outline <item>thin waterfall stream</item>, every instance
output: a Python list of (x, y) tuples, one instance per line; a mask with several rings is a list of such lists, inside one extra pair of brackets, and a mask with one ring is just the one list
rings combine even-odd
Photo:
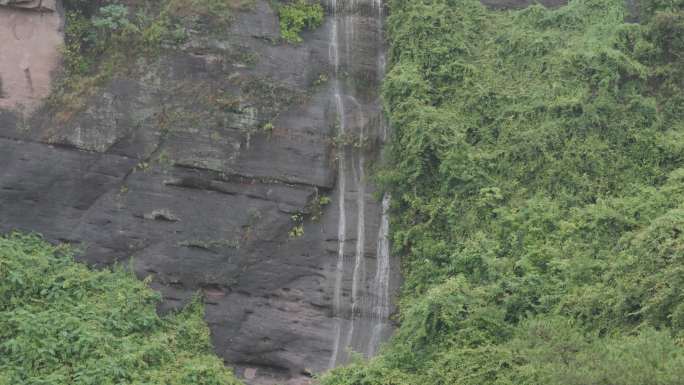
[[(385, 70), (385, 46), (383, 34), (384, 5), (382, 0), (329, 0), (328, 5), (332, 20), (329, 48), (329, 59), (333, 67), (332, 83), (338, 142), (337, 155), (338, 233), (333, 296), (334, 336), (329, 368), (348, 362), (351, 351), (370, 357), (376, 354), (380, 345), (388, 338), (392, 331), (389, 319), (391, 308), (390, 289), (393, 271), (391, 263), (389, 237), (389, 216), (390, 197), (386, 194), (379, 203), (374, 194), (375, 188), (368, 179), (373, 162), (379, 161), (383, 143), (388, 139), (388, 127), (382, 115), (379, 93), (380, 84)], [(369, 82), (364, 86), (356, 81), (362, 76)]]

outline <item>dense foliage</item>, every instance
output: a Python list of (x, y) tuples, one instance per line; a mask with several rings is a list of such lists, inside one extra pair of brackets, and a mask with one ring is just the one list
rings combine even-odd
[(394, 199), (393, 237), (395, 252), (402, 256), (405, 281), (398, 318), (402, 326), (381, 355), (367, 364), (358, 362), (322, 378), (325, 385), (416, 384), (623, 385), (682, 384), (684, 367), (684, 0), (640, 0), (640, 24), (627, 23), (623, 0), (572, 0), (569, 5), (552, 11), (537, 5), (518, 11), (489, 11), (476, 0), (392, 0), (388, 24), (392, 63), (382, 91), (394, 133), (391, 159), (379, 178)]
[(131, 274), (120, 268), (109, 271), (93, 271), (75, 261), (67, 248), (51, 246), (37, 237), (17, 234), (0, 237), (0, 385), (105, 385), (109, 384), (210, 385), (238, 385), (239, 383), (217, 357), (211, 354), (209, 331), (202, 318), (204, 309), (197, 301), (188, 306), (184, 311), (162, 318), (157, 315), (155, 307), (159, 301), (159, 296)]
[(297, 43), (302, 41), (300, 34), (305, 29), (314, 29), (321, 25), (324, 18), (324, 13), (323, 8), (319, 3), (306, 0), (295, 0), (295, 1), (278, 7), (279, 18), (280, 22), (280, 31), (282, 38), (291, 43)]

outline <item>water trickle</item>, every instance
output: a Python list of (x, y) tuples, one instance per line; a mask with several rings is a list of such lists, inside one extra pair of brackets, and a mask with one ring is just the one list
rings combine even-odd
[[(334, 18), (332, 27), (330, 43), (329, 48), (329, 58), (334, 67), (334, 73), (337, 79), (339, 67), (339, 60), (338, 37), (338, 21), (336, 16), (337, 14), (337, 0), (331, 0), (330, 6), (333, 11), (333, 16)], [(340, 91), (338, 86), (336, 83), (335, 87), (336, 91)], [(339, 116), (339, 109), (338, 111), (337, 111)]]
[[(366, 281), (364, 265), (365, 265), (365, 213), (366, 205), (365, 201), (366, 197), (365, 174), (365, 155), (363, 151), (359, 151), (356, 155), (358, 163), (358, 169), (354, 169), (354, 176), (356, 187), (357, 224), (355, 256), (352, 277), (351, 312), (349, 330), (347, 335), (346, 344), (347, 347), (354, 347), (355, 326), (358, 319), (363, 316), (364, 307), (360, 285)], [(363, 136), (363, 127), (360, 133)]]
[[(334, 341), (333, 352), (331, 357), (329, 367), (336, 366), (338, 358), (338, 353), (340, 349), (340, 336), (342, 332), (342, 327), (340, 318), (342, 307), (341, 301), (342, 299), (342, 283), (344, 272), (344, 259), (346, 236), (346, 214), (345, 203), (346, 177), (343, 164), (345, 163), (344, 155), (342, 152), (339, 156), (339, 161), (338, 186), (340, 193), (338, 205), (339, 212), (338, 217), (338, 249), (335, 276), (335, 282), (333, 302), (333, 314), (335, 318), (335, 332), (336, 336)], [(341, 111), (341, 97), (336, 94), (336, 103), (338, 106), (338, 111)]]
[[(342, 331), (342, 327), (340, 318), (342, 315), (342, 287), (344, 272), (344, 263), (346, 236), (346, 210), (345, 206), (346, 188), (346, 161), (344, 151), (338, 152), (338, 180), (337, 182), (339, 191), (338, 214), (338, 249), (335, 276), (335, 281), (333, 303), (333, 315), (335, 318), (335, 330), (336, 336), (334, 341), (333, 352), (329, 365), (332, 369), (337, 364), (340, 347), (340, 338)], [(339, 121), (339, 130), (342, 135), (345, 133), (346, 125), (343, 100), (339, 90), (339, 86), (335, 84), (335, 91), (334, 95), (336, 110)], [(336, 84), (339, 81), (335, 80)]]
[(377, 351), (377, 349), (386, 331), (391, 308), (389, 289), (390, 284), (389, 280), (391, 275), (390, 262), (389, 227), (389, 217), (390, 195), (385, 193), (382, 202), (381, 222), (378, 234), (377, 246), (376, 273), (372, 289), (375, 295), (371, 304), (372, 314), (372, 329), (367, 351), (368, 356), (373, 356)]
[[(334, 273), (333, 317), (335, 321), (333, 346), (329, 366), (334, 367), (347, 361), (349, 349), (372, 357), (391, 331), (389, 316), (391, 311), (390, 284), (392, 274), (389, 250), (389, 221), (388, 217), (389, 197), (385, 196), (381, 204), (372, 198), (373, 185), (367, 181), (369, 163), (379, 159), (379, 148), (368, 148), (367, 143), (377, 142), (384, 143), (387, 138), (387, 126), (382, 118), (378, 92), (380, 80), (384, 74), (385, 56), (382, 34), (383, 0), (329, 0), (328, 6), (332, 16), (330, 33), (329, 58), (333, 68), (332, 91), (338, 136), (342, 141), (337, 150), (338, 178), (338, 234), (337, 257)], [(345, 256), (346, 243), (355, 241), (353, 258)], [(374, 255), (370, 255), (367, 241), (375, 242)], [(347, 230), (353, 231), (355, 238), (348, 238)], [(356, 229), (347, 229), (348, 223)], [(377, 25), (377, 29), (367, 27)]]
[[(342, 315), (342, 283), (344, 275), (344, 259), (346, 236), (346, 210), (345, 206), (346, 176), (345, 156), (344, 151), (339, 151), (337, 155), (338, 159), (338, 179), (337, 183), (339, 191), (338, 204), (338, 247), (337, 260), (335, 270), (335, 281), (333, 303), (333, 315), (335, 318), (335, 336), (332, 353), (330, 360), (329, 367), (331, 368), (337, 365), (339, 353), (341, 348), (340, 343), (342, 331), (342, 321), (340, 318)], [(330, 6), (333, 13), (333, 21), (329, 51), (329, 57), (334, 69), (334, 87), (333, 92), (335, 101), (336, 118), (338, 121), (340, 136), (344, 135), (346, 130), (346, 118), (344, 110), (344, 105), (338, 77), (339, 65), (339, 54), (338, 35), (339, 21), (337, 17), (337, 0), (331, 0)]]

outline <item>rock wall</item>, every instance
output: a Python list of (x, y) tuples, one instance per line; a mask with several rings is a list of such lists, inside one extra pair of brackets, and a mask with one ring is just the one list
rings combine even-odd
[(50, 90), (52, 74), (59, 64), (59, 48), (63, 42), (62, 27), (62, 20), (55, 0), (0, 0), (0, 68), (0, 108), (11, 108), (17, 110), (30, 111), (37, 107), (41, 100), (49, 94)]
[[(195, 31), (182, 46), (164, 50), (160, 56), (133, 58), (127, 70), (117, 72), (111, 81), (93, 91), (79, 110), (67, 111), (54, 106), (42, 107), (26, 120), (16, 109), (0, 108), (0, 232), (15, 229), (40, 232), (49, 240), (72, 243), (83, 260), (97, 267), (131, 259), (138, 276), (153, 276), (153, 284), (164, 296), (161, 312), (182, 306), (199, 290), (206, 297), (206, 313), (217, 352), (251, 384), (308, 383), (311, 375), (346, 361), (346, 347), (372, 354), (389, 333), (389, 297), (398, 287), (398, 264), (387, 255), (387, 220), (380, 197), (375, 196), (370, 176), (387, 133), (381, 116), (378, 92), (383, 66), (382, 11), (378, 1), (325, 2), (327, 16), (321, 28), (303, 34), (304, 43), (296, 45), (280, 42), (278, 19), (268, 0), (257, 0), (252, 7), (237, 9), (232, 22), (219, 31)], [(41, 63), (31, 56), (27, 63), (32, 70)], [(0, 73), (8, 70), (14, 63), (1, 62)], [(25, 12), (13, 9), (6, 17), (17, 17)], [(40, 45), (23, 47), (33, 55)]]

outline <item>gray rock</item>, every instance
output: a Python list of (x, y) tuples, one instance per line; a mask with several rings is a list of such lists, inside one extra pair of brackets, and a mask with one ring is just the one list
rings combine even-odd
[[(82, 108), (63, 120), (55, 107), (45, 107), (27, 120), (15, 113), (0, 109), (0, 232), (15, 229), (39, 232), (52, 241), (73, 243), (81, 259), (98, 268), (131, 259), (139, 277), (153, 276), (152, 286), (163, 294), (162, 313), (183, 306), (198, 291), (205, 297), (207, 318), (217, 352), (252, 384), (306, 383), (313, 374), (345, 361), (346, 357), (331, 358), (343, 350), (349, 333), (349, 346), (365, 353), (377, 314), (372, 309), (381, 208), (370, 179), (370, 168), (379, 160), (380, 144), (386, 139), (378, 93), (384, 43), (377, 9), (367, 6), (338, 14), (336, 22), (329, 14), (321, 28), (305, 32), (302, 45), (279, 43), (278, 19), (267, 1), (259, 0), (252, 9), (240, 11), (229, 28), (211, 36), (196, 34), (181, 48), (164, 52), (160, 57), (129, 63), (132, 67), (95, 92)], [(337, 83), (331, 55), (331, 35), (337, 22), (340, 53)], [(351, 140), (347, 144), (335, 139), (340, 129), (340, 112)], [(339, 239), (340, 201), (345, 201), (345, 238)], [(398, 287), (398, 264), (392, 260), (391, 292)], [(392, 329), (385, 315), (382, 339)], [(319, 205), (321, 195), (332, 198), (331, 204)], [(341, 112), (335, 99), (336, 92), (344, 99)], [(341, 247), (345, 249), (341, 270), (338, 264)], [(346, 188), (338, 188), (343, 178)]]

